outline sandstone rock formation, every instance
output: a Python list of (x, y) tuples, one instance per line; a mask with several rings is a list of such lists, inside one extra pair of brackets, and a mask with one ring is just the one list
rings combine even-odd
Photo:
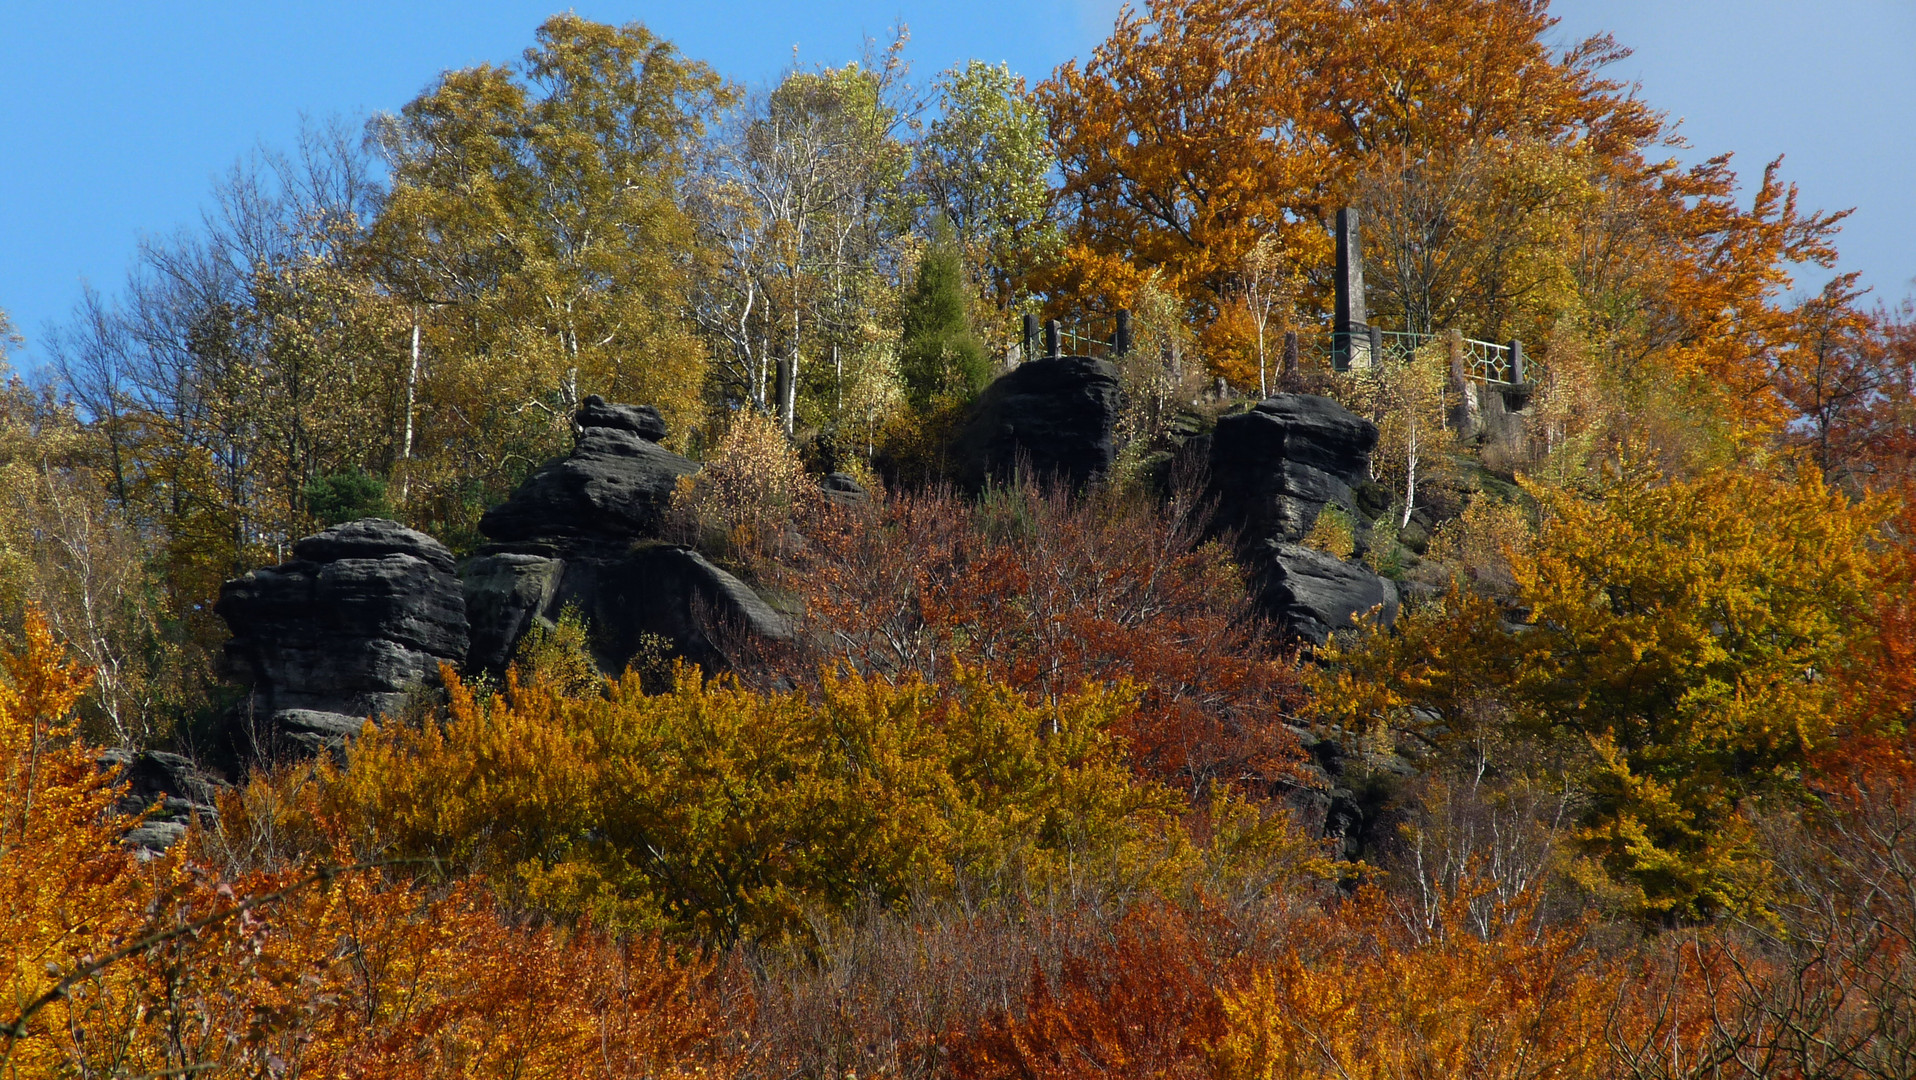
[(592, 396), (578, 409), (576, 449), (567, 457), (544, 466), (481, 520), (480, 530), (494, 542), (460, 569), (472, 626), (469, 670), (500, 671), (523, 636), (542, 621), (557, 620), (568, 606), (589, 619), (596, 663), (609, 674), (618, 674), (651, 642), (663, 642), (667, 651), (713, 670), (730, 666), (733, 644), (754, 638), (788, 639), (790, 625), (741, 581), (690, 549), (659, 540), (677, 479), (697, 472), (698, 465), (655, 444), (667, 432), (654, 409), (608, 404)]
[(485, 512), (479, 530), (496, 543), (553, 555), (587, 545), (615, 545), (658, 535), (678, 478), (697, 472), (699, 465), (658, 445), (666, 430), (655, 409), (609, 404), (595, 396), (587, 398), (576, 413), (577, 433), (573, 452), (540, 468), (502, 504)]
[(182, 837), (195, 819), (207, 824), (217, 821), (217, 798), (225, 782), (198, 769), (189, 759), (177, 754), (155, 751), (115, 750), (102, 751), (97, 762), (102, 769), (115, 769), (128, 789), (115, 806), (117, 812), (131, 816), (153, 811), (146, 819), (126, 834), (125, 843), (138, 851), (158, 854)]
[(1058, 357), (1028, 361), (990, 383), (978, 397), (957, 443), (959, 481), (973, 491), (993, 479), (1007, 478), (1016, 468), (1027, 467), (1038, 479), (1053, 479), (1076, 489), (1108, 477), (1115, 454), (1113, 434), (1123, 396), (1115, 370), (1108, 363), (1085, 357)]
[(1326, 397), (1287, 393), (1262, 401), (1249, 411), (1220, 418), (1208, 444), (1209, 494), (1215, 504), (1214, 528), (1236, 535), (1239, 553), (1257, 581), (1260, 605), (1274, 621), (1308, 642), (1323, 644), (1332, 632), (1351, 626), (1351, 618), (1382, 604), (1386, 620), (1394, 617), (1398, 602), (1395, 586), (1364, 567), (1300, 545), (1327, 506), (1335, 506), (1349, 516), (1361, 538), (1375, 509), (1367, 499), (1370, 453), (1379, 437), (1375, 426)]
[(502, 551), (474, 558), (461, 571), (473, 617), (473, 645), (467, 665), (472, 670), (501, 671), (521, 638), (536, 625), (556, 621), (568, 607), (586, 618), (592, 629), (592, 656), (602, 671), (615, 675), (655, 645), (713, 671), (732, 668), (738, 648), (754, 639), (787, 640), (791, 635), (790, 623), (747, 585), (687, 547), (659, 542), (639, 542), (623, 552), (577, 553), (561, 558)]
[(1324, 505), (1336, 505), (1357, 520), (1360, 516), (1354, 490), (1369, 478), (1369, 458), (1378, 438), (1377, 427), (1326, 397), (1290, 393), (1264, 400), (1247, 412), (1220, 418), (1212, 435), (1209, 463), (1211, 490), (1217, 501), (1217, 525), (1246, 538), (1275, 539), (1295, 543), (1310, 533)]
[(292, 560), (225, 583), (215, 609), (233, 631), (224, 658), (227, 673), (251, 691), (236, 713), (238, 749), (250, 754), (319, 749), (336, 744), (370, 715), (397, 711), (415, 688), (437, 682), (439, 663), (463, 664), (469, 639), (465, 600), (449, 550), (432, 538), (386, 519), (363, 519), (326, 530), (295, 543)]

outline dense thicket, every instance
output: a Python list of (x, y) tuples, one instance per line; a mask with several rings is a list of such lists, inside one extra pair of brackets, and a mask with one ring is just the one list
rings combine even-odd
[[(89, 295), (49, 340), (50, 381), (0, 387), (0, 897), (0, 1073), (11, 1075), (1443, 1076), (1892, 1077), (1916, 1069), (1916, 731), (1916, 320), (1827, 269), (1842, 215), (1802, 208), (1774, 162), (1746, 182), (1725, 158), (1679, 165), (1666, 118), (1603, 71), (1625, 52), (1606, 37), (1554, 49), (1545, 0), (1156, 0), (1038, 85), (977, 61), (911, 86), (902, 42), (747, 93), (644, 29), (555, 15), (518, 62), (451, 71), (364, 131), (315, 125), (289, 154), (256, 153), (221, 182), (200, 225), (144, 246), (124, 290)], [(620, 679), (593, 668), (590, 627), (569, 616), (529, 636), (503, 677), (457, 677), (331, 758), (235, 776), (218, 813), (160, 857), (134, 856), (106, 748), (199, 751), (230, 694), (216, 672), (218, 587), (325, 523), (384, 512), (471, 553), (479, 514), (564, 444), (587, 395), (657, 406), (673, 446), (704, 465), (671, 496), (664, 529), (773, 598), (795, 629), (716, 679), (648, 652)], [(1403, 613), (1304, 651), (1259, 617), (1252, 577), (1210, 527), (1189, 451), (1244, 392), (1324, 392), (1378, 425), (1364, 521), (1328, 510), (1301, 543), (1394, 579)], [(1110, 481), (1080, 493), (1022, 481), (957, 493), (951, 437), (975, 393), (1017, 354), (1013, 320), (1028, 312), (1079, 320), (1133, 312)], [(1333, 214), (1359, 209), (1374, 324), (1393, 331), (1525, 342), (1531, 384), (1507, 396), (1471, 391), (1441, 341), (1344, 373), (1327, 365)], [(0, 312), (0, 363), (18, 339)]]

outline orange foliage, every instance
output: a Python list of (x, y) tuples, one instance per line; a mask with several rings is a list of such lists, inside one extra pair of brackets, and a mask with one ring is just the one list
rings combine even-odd
[[(1288, 775), (1297, 753), (1295, 740), (1278, 719), (1298, 703), (1296, 669), (1256, 627), (1239, 573), (1219, 546), (1199, 542), (1191, 507), (1176, 502), (1166, 511), (1108, 493), (1074, 501), (1065, 492), (1027, 486), (993, 492), (976, 506), (949, 492), (896, 495), (873, 507), (828, 515), (783, 581), (805, 599), (807, 641), (821, 657), (892, 678), (912, 671), (932, 679), (945, 678), (956, 664), (973, 667), (1034, 697), (1054, 702), (1086, 682), (1112, 684), (1127, 678), (1141, 687), (1141, 705), (1125, 730), (1139, 771), (1196, 793), (1214, 780), (1254, 783)], [(819, 656), (788, 665), (788, 674), (802, 679)]]
[[(1546, 41), (1555, 24), (1545, 0), (1153, 0), (1141, 14), (1128, 8), (1083, 66), (1069, 62), (1037, 90), (1065, 173), (1059, 199), (1071, 212), (1066, 248), (1045, 286), (1080, 303), (1127, 306), (1148, 280), (1178, 296), (1219, 354), (1217, 373), (1244, 379), (1230, 302), (1243, 288), (1246, 257), (1262, 242), (1275, 252), (1275, 278), (1305, 318), (1327, 310), (1333, 212), (1354, 202), (1363, 179), (1401, 160), (1446, 160), (1474, 151), (1549, 159), (1548, 180), (1513, 209), (1530, 222), (1522, 258), (1556, 261), (1547, 278), (1561, 283), (1522, 323), (1547, 328), (1568, 315), (1599, 345), (1609, 369), (1629, 379), (1684, 386), (1736, 429), (1773, 430), (1787, 415), (1769, 380), (1771, 352), (1791, 336), (1791, 314), (1777, 303), (1793, 264), (1832, 264), (1831, 236), (1842, 216), (1804, 212), (1773, 161), (1745, 199), (1726, 155), (1688, 168), (1656, 155), (1672, 138), (1661, 116), (1600, 70), (1629, 53), (1607, 36), (1593, 37), (1558, 53)], [(1495, 297), (1481, 296), (1457, 316), (1489, 326), (1502, 320)], [(1474, 198), (1458, 211), (1467, 217), (1503, 212)]]
[(1274, 931), (1251, 933), (1214, 915), (1196, 915), (1152, 906), (1131, 914), (1105, 950), (1067, 962), (1056, 987), (1038, 972), (1016, 1010), (1000, 1011), (952, 1040), (953, 1073), (964, 1080), (1032, 1080), (1088, 1076), (1204, 1076), (1235, 1080), (1311, 1077), (1593, 1077), (1606, 1075), (1606, 1035), (1619, 969), (1585, 946), (1579, 927), (1539, 927), (1529, 902), (1502, 910), (1503, 919), (1473, 930), (1469, 890), (1452, 897), (1435, 922), (1422, 922), (1373, 888), (1353, 900)]
[(1295, 276), (1329, 261), (1326, 221), (1374, 152), (1394, 148), (1421, 150), (1494, 139), (1586, 140), (1608, 152), (1633, 147), (1661, 130), (1657, 116), (1594, 72), (1621, 52), (1606, 38), (1593, 38), (1558, 58), (1541, 40), (1555, 22), (1535, 0), (1357, 0), (1155, 0), (1140, 14), (1129, 9), (1083, 67), (1070, 62), (1038, 89), (1065, 172), (1061, 198), (1077, 211), (1060, 285), (1079, 295), (1127, 299), (1149, 272), (1201, 312), (1215, 312), (1248, 252), (1269, 236)]
[(962, 1080), (1065, 1080), (1077, 1077), (1198, 1077), (1207, 1075), (1202, 1054), (1224, 1031), (1224, 1013), (1213, 987), (1223, 968), (1207, 956), (1184, 915), (1176, 910), (1152, 905), (1129, 915), (1103, 953), (1068, 957), (1055, 986), (1035, 967), (1018, 1016), (1002, 1009), (985, 1018), (977, 1031), (953, 1038), (952, 1072)]
[[(25, 650), (5, 657), (7, 678), (0, 681), (0, 756), (6, 779), (0, 857), (0, 1075), (420, 1076), (724, 1076), (730, 1071), (704, 965), (682, 963), (649, 942), (614, 943), (590, 931), (522, 930), (501, 921), (484, 891), (466, 882), (433, 892), (360, 865), (336, 838), (329, 858), (224, 880), (192, 849), (143, 864), (118, 843), (126, 821), (109, 813), (120, 788), (72, 733), (68, 717), (88, 674), (65, 663), (40, 619), (29, 620)], [(194, 833), (180, 847), (191, 849), (207, 840)]]

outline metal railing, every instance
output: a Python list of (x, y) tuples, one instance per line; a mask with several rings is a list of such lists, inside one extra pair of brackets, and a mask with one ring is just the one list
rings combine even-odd
[[(1132, 338), (1130, 311), (1119, 311), (1110, 315), (1085, 317), (1069, 324), (1055, 319), (1040, 323), (1035, 315), (1024, 315), (1013, 331), (1020, 361), (1059, 356), (1083, 356), (1111, 360), (1129, 349)], [(1411, 361), (1421, 349), (1444, 345), (1446, 335), (1387, 330), (1372, 326), (1360, 326), (1349, 332), (1333, 332), (1323, 348), (1310, 348), (1336, 372), (1374, 370), (1381, 362), (1402, 364)], [(1462, 337), (1462, 366), (1465, 377), (1486, 383), (1521, 385), (1539, 374), (1526, 361), (1520, 342), (1498, 343)]]
[(1054, 319), (1040, 324), (1035, 315), (1025, 315), (1015, 327), (1013, 337), (1019, 344), (1019, 358), (1025, 360), (1062, 356), (1082, 356), (1100, 359), (1112, 359), (1128, 350), (1131, 342), (1131, 312), (1122, 310), (1110, 315), (1084, 317), (1070, 324)]
[[(1330, 367), (1339, 371), (1374, 369), (1379, 361), (1401, 363), (1410, 361), (1420, 349), (1444, 343), (1445, 335), (1383, 330), (1375, 327), (1362, 327), (1347, 333), (1332, 333), (1329, 347)], [(1463, 337), (1463, 368), (1465, 377), (1488, 383), (1521, 384), (1535, 375), (1528, 370), (1520, 342), (1502, 344)]]

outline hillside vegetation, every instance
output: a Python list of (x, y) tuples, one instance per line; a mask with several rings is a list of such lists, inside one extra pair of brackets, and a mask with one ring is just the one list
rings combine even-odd
[[(643, 28), (552, 16), (519, 60), (443, 73), (397, 114), (310, 128), (298, 147), (236, 166), (199, 229), (144, 246), (124, 289), (86, 298), (50, 341), (48, 383), (0, 390), (0, 1076), (945, 1078), (1912, 1077), (1916, 1063), (1916, 317), (1831, 272), (1842, 214), (1802, 207), (1778, 166), (1682, 165), (1672, 122), (1605, 71), (1627, 51), (1606, 37), (1555, 50), (1546, 0), (1153, 0), (1039, 84), (976, 61), (913, 83), (902, 36), (845, 68), (797, 69), (762, 91), (736, 86)], [(387, 516), (478, 555), (481, 515), (567, 447), (588, 398), (655, 406), (683, 475), (659, 528), (761, 593), (794, 630), (714, 672), (647, 644), (626, 672), (601, 672), (584, 615), (541, 622), (496, 671), (453, 670), (335, 754), (232, 762), (213, 751), (240, 698), (222, 664), (221, 582), (288, 558), (295, 541), (336, 522)], [(1271, 392), (1324, 394), (1377, 427), (1359, 513), (1328, 504), (1300, 545), (1388, 579), (1401, 599), (1313, 646), (1273, 617), (1189, 450)], [(1025, 474), (973, 483), (958, 435), (990, 381), (1029, 358), (1025, 314), (1106, 338), (1128, 312), (1111, 474), (1080, 490)], [(1358, 211), (1372, 324), (1426, 343), (1343, 371), (1330, 361), (1338, 209)], [(155, 749), (234, 768), (213, 812), (143, 801), (123, 764)], [(1524, 345), (1525, 385), (1474, 390), (1443, 345), (1447, 335)], [(125, 842), (146, 821), (177, 812), (198, 822), (166, 850)]]

